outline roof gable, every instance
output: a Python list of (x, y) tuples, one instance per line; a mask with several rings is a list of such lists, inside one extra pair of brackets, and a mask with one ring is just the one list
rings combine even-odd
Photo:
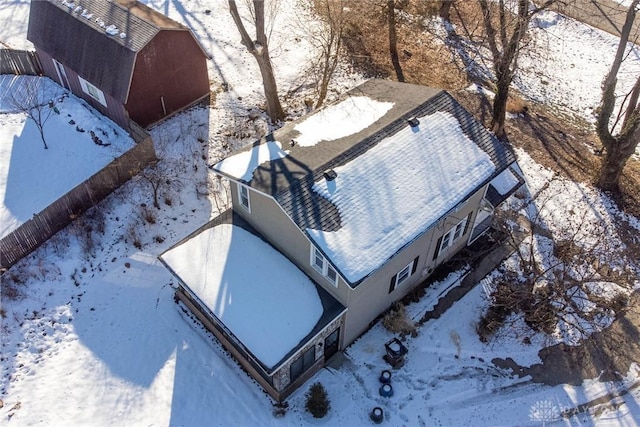
[(42, 49), (58, 61), (74, 70), (82, 77), (122, 102), (126, 102), (129, 87), (137, 53), (150, 42), (161, 29), (175, 29), (188, 30), (184, 26), (138, 2), (130, 0), (107, 1), (103, 0), (76, 0), (72, 2), (64, 0), (33, 0), (31, 5), (28, 34), (27, 38), (38, 48)]

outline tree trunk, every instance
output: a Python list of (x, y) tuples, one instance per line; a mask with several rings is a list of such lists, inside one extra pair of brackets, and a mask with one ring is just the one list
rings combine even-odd
[(439, 17), (446, 21), (450, 21), (450, 10), (455, 0), (442, 0), (441, 5), (439, 11)]
[(264, 45), (262, 48), (261, 54), (254, 54), (258, 64), (261, 73), (266, 101), (267, 113), (273, 122), (279, 121), (284, 119), (285, 115), (278, 96), (277, 85), (273, 71), (268, 51), (268, 46)]
[(506, 139), (505, 125), (506, 113), (506, 108), (509, 92), (509, 88), (511, 81), (510, 73), (506, 72), (503, 72), (497, 76), (496, 89), (495, 97), (493, 103), (492, 117), (491, 124), (491, 129), (499, 139)]
[(256, 31), (256, 42), (253, 41), (246, 30), (238, 12), (235, 0), (228, 0), (231, 15), (240, 33), (242, 43), (255, 58), (259, 67), (263, 82), (263, 87), (266, 100), (267, 113), (273, 123), (284, 119), (285, 115), (279, 100), (276, 82), (269, 54), (268, 41), (264, 29), (264, 0), (253, 0)]
[(40, 136), (44, 146), (44, 149), (48, 149), (48, 146), (46, 142), (44, 134), (44, 130), (43, 129), (39, 127)]
[(398, 82), (405, 82), (405, 79), (399, 60), (397, 48), (397, 36), (396, 32), (395, 9), (395, 0), (387, 0), (387, 12), (388, 22), (389, 42), (389, 46), (391, 59), (396, 75)]
[(638, 78), (630, 96), (621, 131), (618, 135), (614, 135), (609, 123), (615, 107), (615, 92), (618, 75), (636, 15), (636, 7), (640, 4), (640, 0), (633, 0), (628, 8), (619, 43), (614, 60), (602, 86), (602, 95), (599, 113), (596, 122), (596, 132), (604, 148), (604, 157), (596, 181), (596, 186), (606, 191), (617, 192), (619, 188), (619, 181), (626, 163), (634, 152), (640, 141), (640, 110), (638, 106), (638, 97), (640, 93), (640, 77)]
[(343, 18), (343, 5), (342, 1), (333, 3), (333, 0), (326, 0), (322, 5), (326, 18), (326, 29), (327, 33), (326, 37), (321, 37), (317, 40), (322, 40), (321, 45), (322, 54), (321, 55), (321, 72), (318, 93), (318, 97), (315, 108), (320, 108), (323, 104), (328, 92), (328, 87), (337, 66), (339, 58), (341, 46), (344, 21)]
[(606, 191), (617, 192), (619, 189), (619, 181), (625, 165), (635, 150), (637, 143), (633, 142), (632, 135), (628, 135), (624, 140), (618, 139), (616, 144), (605, 150), (605, 154), (596, 183), (598, 187)]

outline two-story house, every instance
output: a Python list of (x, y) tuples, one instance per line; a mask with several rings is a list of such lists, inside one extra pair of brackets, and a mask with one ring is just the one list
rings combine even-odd
[[(176, 245), (160, 257), (179, 279), (177, 296), (205, 325), (276, 400), (282, 400), (311, 374), (321, 367), (332, 353), (346, 347), (365, 331), (373, 320), (424, 280), (441, 264), (480, 236), (490, 225), (493, 209), (524, 183), (513, 153), (445, 91), (383, 80), (370, 80), (345, 94), (336, 102), (289, 124), (212, 166), (212, 171), (230, 180), (233, 209)], [(260, 267), (268, 271), (274, 261), (291, 270), (271, 285), (274, 295), (263, 289), (244, 313), (251, 326), (225, 323), (224, 317), (233, 304), (220, 296), (246, 284), (233, 283), (231, 271), (250, 269), (264, 260), (251, 244), (237, 253), (237, 261), (229, 261), (234, 238), (244, 238), (242, 232), (252, 236), (266, 248), (282, 256)], [(256, 305), (266, 312), (277, 311), (286, 319), (291, 306), (307, 307), (298, 294), (303, 289), (316, 296), (315, 309), (292, 319), (290, 329), (296, 336), (266, 363), (257, 355), (269, 339), (262, 314), (257, 314)], [(288, 334), (281, 320), (276, 334)], [(251, 300), (253, 290), (246, 290), (239, 294)], [(308, 280), (297, 279), (299, 272)]]

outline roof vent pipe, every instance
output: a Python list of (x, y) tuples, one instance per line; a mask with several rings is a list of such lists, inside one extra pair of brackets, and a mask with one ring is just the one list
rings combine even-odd
[(413, 128), (414, 127), (418, 127), (420, 123), (420, 121), (416, 118), (415, 117), (408, 120), (408, 124)]
[(337, 173), (332, 169), (328, 169), (330, 170), (327, 170), (323, 173), (324, 177), (327, 181), (333, 181), (337, 177)]

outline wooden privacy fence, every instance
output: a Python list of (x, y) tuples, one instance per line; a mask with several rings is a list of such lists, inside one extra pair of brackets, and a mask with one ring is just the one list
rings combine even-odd
[(151, 136), (135, 124), (135, 129), (131, 129), (131, 134), (137, 144), (121, 156), (117, 158), (87, 180), (74, 188), (0, 240), (0, 272), (14, 265), (19, 260), (30, 253), (88, 209), (95, 205), (117, 188), (138, 173), (151, 162), (155, 161), (156, 157)]
[(35, 51), (30, 51), (7, 49), (0, 49), (0, 74), (30, 75), (34, 75), (38, 76), (43, 74), (43, 70)]

